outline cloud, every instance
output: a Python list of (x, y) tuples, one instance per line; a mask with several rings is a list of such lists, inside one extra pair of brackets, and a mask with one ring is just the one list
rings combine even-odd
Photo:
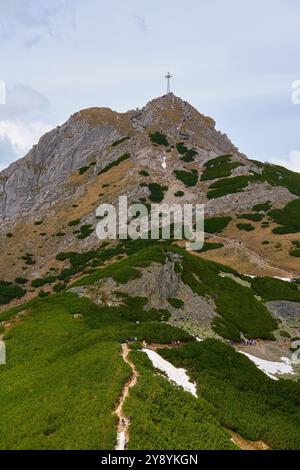
[(134, 15), (134, 17), (136, 24), (137, 28), (144, 33), (145, 33), (149, 30), (148, 29), (145, 17), (138, 15)]
[(0, 138), (5, 139), (9, 141), (15, 153), (22, 156), (27, 152), (34, 142), (37, 142), (40, 136), (52, 128), (53, 127), (44, 122), (38, 122), (27, 123), (8, 121), (0, 121)]
[(11, 141), (10, 140), (7, 135), (3, 135), (2, 137), (0, 134), (0, 171), (4, 169), (7, 165), (17, 157), (16, 153)]
[(286, 159), (277, 160), (274, 163), (284, 166), (293, 171), (300, 173), (300, 151), (296, 150), (292, 150), (289, 155)]
[(0, 121), (3, 120), (28, 117), (30, 115), (34, 117), (49, 111), (49, 102), (47, 98), (39, 92), (28, 86), (20, 84), (11, 88), (7, 86), (6, 95), (6, 104), (0, 107)]
[(30, 87), (22, 84), (19, 84), (12, 88), (7, 88), (7, 97), (6, 104), (0, 106), (0, 170), (4, 168), (13, 161), (25, 155), (32, 146), (32, 144), (37, 142), (42, 135), (53, 127), (50, 123), (50, 106), (47, 98), (42, 94)]
[(63, 34), (70, 28), (74, 28), (75, 24), (75, 16), (74, 1), (66, 0), (37, 0), (1, 0), (0, 7), (0, 40), (20, 39), (26, 46), (31, 47), (39, 42), (43, 37), (47, 36), (59, 38)]

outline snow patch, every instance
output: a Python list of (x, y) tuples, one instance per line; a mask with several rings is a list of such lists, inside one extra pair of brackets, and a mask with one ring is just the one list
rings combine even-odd
[(115, 449), (120, 451), (125, 450), (126, 442), (126, 436), (124, 431), (122, 431), (117, 434), (117, 443)]
[(142, 349), (142, 351), (146, 353), (148, 357), (151, 361), (154, 367), (160, 370), (165, 373), (171, 382), (174, 382), (185, 390), (190, 393), (195, 397), (197, 397), (196, 384), (192, 383), (187, 375), (186, 370), (181, 368), (177, 368), (170, 363), (164, 359), (156, 352), (148, 349)]
[(242, 351), (238, 351), (242, 354), (248, 357), (257, 367), (259, 369), (263, 372), (269, 377), (274, 380), (279, 380), (274, 374), (279, 374), (277, 375), (285, 374), (289, 374), (294, 375), (293, 367), (291, 360), (285, 357), (280, 358), (282, 362), (275, 362), (264, 360), (260, 358), (251, 355)]

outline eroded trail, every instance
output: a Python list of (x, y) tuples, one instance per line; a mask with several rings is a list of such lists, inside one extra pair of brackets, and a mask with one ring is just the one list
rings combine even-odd
[(250, 441), (243, 438), (243, 437), (236, 433), (232, 431), (230, 431), (231, 439), (241, 450), (254, 451), (262, 451), (269, 450), (269, 448), (264, 442), (260, 441)]
[(129, 396), (130, 390), (132, 388), (136, 385), (137, 381), (138, 373), (134, 363), (129, 359), (129, 355), (130, 349), (127, 344), (122, 344), (122, 357), (125, 362), (130, 366), (132, 370), (132, 374), (129, 380), (123, 388), (120, 400), (115, 410), (115, 413), (118, 417), (117, 438), (116, 450), (126, 450), (129, 440), (129, 431), (130, 421), (129, 417), (125, 415), (123, 409), (126, 398)]

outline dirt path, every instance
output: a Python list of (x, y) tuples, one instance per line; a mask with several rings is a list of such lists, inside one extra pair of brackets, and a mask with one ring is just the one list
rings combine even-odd
[(261, 254), (256, 253), (247, 247), (245, 245), (242, 241), (234, 239), (226, 238), (218, 235), (210, 234), (209, 239), (217, 242), (221, 242), (224, 244), (225, 248), (229, 248), (233, 250), (237, 255), (239, 251), (244, 254), (252, 263), (256, 264), (259, 268), (274, 271), (274, 275), (278, 275), (278, 277), (283, 277), (285, 276), (291, 278), (293, 277), (293, 274), (289, 272), (271, 265), (267, 259)]
[(117, 435), (117, 439), (116, 450), (126, 450), (129, 440), (129, 431), (130, 421), (129, 417), (124, 414), (123, 407), (126, 399), (129, 395), (131, 387), (132, 388), (136, 385), (137, 381), (138, 373), (134, 363), (128, 358), (130, 350), (129, 346), (125, 343), (126, 344), (122, 344), (122, 357), (124, 361), (130, 366), (132, 370), (132, 374), (129, 380), (123, 388), (120, 400), (115, 411), (116, 416), (117, 414), (118, 420)]
[(269, 450), (269, 448), (264, 442), (260, 441), (250, 441), (245, 439), (241, 436), (239, 434), (235, 433), (232, 431), (230, 431), (231, 439), (241, 450), (254, 451), (262, 451)]
[[(121, 396), (118, 404), (115, 410), (115, 414), (116, 414), (118, 418), (117, 435), (117, 443), (115, 449), (118, 450), (126, 450), (128, 445), (129, 439), (129, 434), (130, 418), (124, 413), (123, 409), (125, 401), (128, 397), (131, 389), (135, 386), (137, 382), (138, 372), (135, 365), (129, 358), (130, 348), (128, 344), (124, 343), (122, 346), (122, 357), (124, 361), (130, 366), (132, 370), (132, 374), (130, 378), (123, 388)], [(170, 345), (155, 343), (149, 344), (145, 344), (144, 346), (155, 351), (158, 349), (169, 348), (174, 347)]]

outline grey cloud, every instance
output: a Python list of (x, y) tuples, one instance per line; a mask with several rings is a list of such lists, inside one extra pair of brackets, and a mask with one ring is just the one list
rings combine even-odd
[(47, 98), (42, 94), (30, 87), (25, 85), (19, 84), (12, 88), (7, 87), (6, 104), (0, 107), (0, 120), (11, 120), (32, 117), (39, 118), (39, 116), (48, 113), (50, 106)]
[(0, 7), (0, 37), (2, 40), (16, 38), (20, 39), (26, 46), (31, 46), (37, 44), (44, 35), (55, 37), (60, 37), (69, 28), (73, 28), (75, 23), (75, 5), (77, 0), (72, 1), (68, 0), (33, 0), (1, 0)]
[(10, 140), (7, 136), (0, 136), (0, 170), (16, 159), (17, 155), (16, 156), (15, 150)]

